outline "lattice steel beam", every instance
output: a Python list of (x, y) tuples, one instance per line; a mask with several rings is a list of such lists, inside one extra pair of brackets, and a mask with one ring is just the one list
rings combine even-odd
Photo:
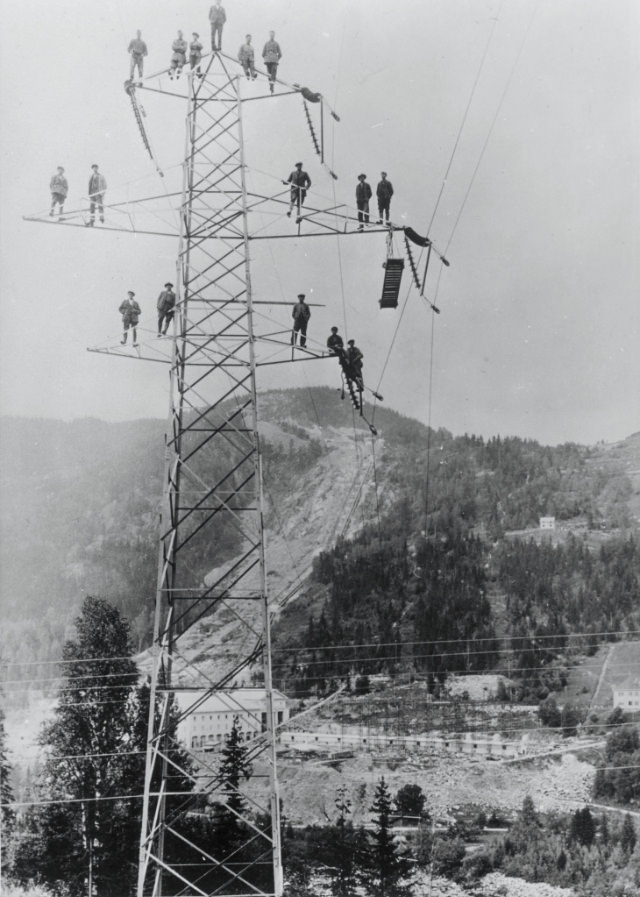
[[(154, 630), (154, 652), (138, 894), (276, 895), (282, 892), (279, 806), (277, 782), (268, 599), (267, 594), (249, 242), (240, 78), (229, 73), (224, 58), (215, 55), (203, 79), (190, 79), (182, 204), (178, 287), (170, 379), (170, 410), (165, 453), (165, 477)], [(213, 694), (221, 695), (231, 709), (243, 712), (242, 701), (233, 696), (237, 677), (261, 661), (266, 697), (266, 730), (250, 744), (250, 757), (264, 766), (267, 786), (224, 816), (233, 836), (221, 831), (203, 843), (197, 824), (202, 821), (210, 834), (214, 803), (227, 804), (229, 784), (221, 779), (219, 765), (202, 755), (176, 760), (175, 730)], [(199, 622), (213, 612), (234, 620), (243, 648), (239, 656), (227, 657), (214, 649), (206, 664), (187, 658), (183, 645)], [(172, 707), (174, 696), (192, 692), (190, 700), (182, 701), (178, 715)]]

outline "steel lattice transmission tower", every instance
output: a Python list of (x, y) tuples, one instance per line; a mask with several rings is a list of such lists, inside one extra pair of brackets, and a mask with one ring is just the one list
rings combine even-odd
[[(279, 895), (282, 891), (280, 832), (271, 667), (269, 605), (267, 597), (256, 383), (256, 367), (243, 139), (242, 103), (237, 75), (228, 73), (223, 56), (215, 54), (203, 79), (190, 78), (179, 257), (179, 281), (170, 380), (170, 418), (166, 440), (165, 473), (154, 632), (154, 669), (152, 677), (138, 891), (138, 897), (147, 894)], [(246, 711), (233, 689), (240, 676), (261, 663), (266, 700), (259, 736), (245, 746), (249, 759), (260, 762), (265, 785), (259, 795), (229, 801), (232, 784), (220, 774), (219, 755), (199, 754), (192, 768), (176, 760), (174, 729), (215, 693), (232, 714)], [(213, 614), (242, 632), (242, 655), (226, 656), (222, 648), (205, 664), (189, 660), (183, 650), (195, 625)], [(210, 554), (234, 544), (233, 561), (216, 569), (202, 583), (194, 574), (204, 549)]]

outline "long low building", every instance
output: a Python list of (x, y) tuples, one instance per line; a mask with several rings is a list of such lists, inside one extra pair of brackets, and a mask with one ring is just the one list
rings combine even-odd
[[(187, 746), (194, 749), (212, 747), (222, 743), (230, 732), (236, 718), (244, 741), (249, 742), (265, 731), (267, 726), (267, 711), (266, 692), (264, 688), (239, 688), (210, 693), (195, 691), (183, 691), (176, 694), (177, 703), (183, 717), (178, 724), (178, 740)], [(285, 695), (275, 689), (272, 693), (273, 699), (274, 725), (279, 726), (287, 722), (289, 718), (289, 702)]]
[(369, 732), (365, 733), (342, 733), (292, 730), (279, 733), (279, 744), (283, 747), (305, 750), (322, 747), (331, 749), (356, 747), (382, 749), (399, 748), (406, 751), (414, 751), (459, 754), (495, 759), (504, 758), (512, 758), (527, 755), (531, 749), (526, 735), (517, 741), (506, 741), (498, 734), (488, 737), (470, 733), (449, 737), (442, 735), (438, 736), (424, 735), (405, 736), (387, 735)]

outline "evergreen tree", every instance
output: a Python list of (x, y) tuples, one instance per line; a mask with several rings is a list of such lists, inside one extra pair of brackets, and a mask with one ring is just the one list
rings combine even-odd
[(570, 841), (576, 841), (588, 847), (593, 843), (595, 836), (595, 823), (588, 807), (576, 811), (572, 816), (569, 835)]
[[(15, 824), (15, 813), (12, 805), (14, 797), (10, 781), (10, 766), (7, 760), (6, 751), (6, 737), (4, 725), (4, 713), (0, 709), (0, 852), (5, 859), (8, 855), (8, 847)], [(0, 862), (0, 866), (6, 866), (6, 858), (4, 863)]]
[(39, 782), (40, 805), (30, 811), (16, 844), (15, 875), (22, 883), (35, 878), (55, 889), (65, 883), (71, 896), (85, 893), (89, 879), (97, 897), (117, 896), (134, 885), (137, 866), (139, 834), (139, 797), (145, 758), (130, 756), (135, 713), (131, 699), (138, 673), (135, 663), (130, 659), (131, 647), (127, 625), (116, 609), (103, 600), (88, 597), (83, 604), (81, 613), (75, 622), (78, 637), (63, 646), (64, 680), (53, 721), (45, 727), (40, 739), (47, 751)]
[(374, 820), (375, 828), (371, 836), (371, 842), (366, 856), (364, 874), (367, 893), (373, 897), (404, 897), (411, 893), (409, 886), (402, 884), (402, 879), (408, 875), (410, 867), (408, 861), (397, 853), (391, 826), (392, 802), (388, 786), (383, 776), (377, 785), (371, 810), (375, 815)]
[(632, 853), (635, 848), (637, 837), (632, 817), (627, 813), (624, 817), (622, 827), (620, 843), (623, 852), (628, 855)]
[(240, 790), (241, 781), (248, 779), (252, 773), (252, 766), (247, 757), (247, 748), (242, 742), (242, 731), (237, 715), (233, 721), (231, 730), (226, 738), (221, 754), (222, 758), (219, 773), (221, 788), (226, 797), (226, 805), (235, 820), (246, 812), (246, 801)]
[(336, 793), (335, 804), (338, 813), (335, 824), (329, 833), (330, 863), (332, 870), (331, 879), (334, 897), (353, 897), (357, 894), (359, 859), (362, 849), (360, 833), (355, 830), (350, 818), (352, 805), (345, 786), (341, 786)]

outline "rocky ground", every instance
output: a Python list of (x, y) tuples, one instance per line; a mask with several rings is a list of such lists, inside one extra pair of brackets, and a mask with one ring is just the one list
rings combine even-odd
[(588, 802), (594, 771), (594, 767), (570, 754), (511, 764), (449, 756), (419, 758), (415, 756), (390, 760), (374, 753), (362, 753), (351, 759), (333, 766), (321, 761), (283, 762), (280, 769), (280, 788), (287, 817), (294, 823), (322, 823), (334, 815), (333, 799), (338, 788), (346, 783), (351, 796), (355, 822), (366, 821), (376, 784), (383, 775), (393, 794), (405, 784), (418, 784), (427, 796), (427, 804), (432, 814), (446, 818), (452, 807), (474, 804), (490, 812), (494, 808), (506, 811), (517, 811), (527, 795), (531, 795), (538, 810), (572, 810)]

